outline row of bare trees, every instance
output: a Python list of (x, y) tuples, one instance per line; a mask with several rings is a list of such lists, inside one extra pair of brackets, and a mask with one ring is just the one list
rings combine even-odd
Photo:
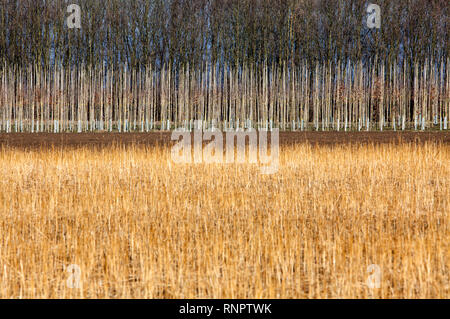
[[(389, 127), (394, 129), (440, 127), (447, 130), (449, 118), (449, 4), (447, 0), (374, 0), (381, 8), (381, 29), (367, 27), (367, 1), (359, 0), (30, 0), (0, 0), (0, 131), (19, 131), (150, 130), (181, 126), (191, 129), (193, 120), (205, 120), (205, 124), (226, 127), (277, 126), (283, 129), (382, 129)], [(80, 5), (81, 29), (69, 29), (67, 6), (73, 3)]]
[[(377, 63), (347, 62), (310, 64), (306, 61), (289, 69), (286, 65), (266, 64), (260, 67), (255, 64), (246, 64), (236, 67), (207, 64), (195, 69), (186, 67), (176, 71), (169, 66), (157, 70), (151, 65), (145, 68), (129, 70), (125, 68), (113, 69), (102, 66), (71, 68), (43, 68), (37, 65), (26, 67), (4, 67), (0, 77), (0, 130), (8, 132), (115, 131), (147, 131), (157, 129), (165, 130), (177, 127), (192, 131), (194, 120), (203, 120), (205, 128), (239, 129), (277, 127), (283, 130), (376, 130), (391, 129), (397, 130), (414, 129), (448, 129), (450, 118), (450, 76), (448, 59), (437, 61), (428, 60), (422, 65)], [(414, 80), (411, 84), (408, 71), (413, 68)]]

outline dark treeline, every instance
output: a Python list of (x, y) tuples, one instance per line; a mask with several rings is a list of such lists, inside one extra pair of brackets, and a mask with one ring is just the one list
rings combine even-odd
[[(150, 65), (157, 67), (169, 64), (173, 69), (188, 64), (195, 68), (204, 63), (235, 65), (265, 62), (269, 65), (286, 62), (297, 64), (306, 60), (310, 64), (319, 61), (372, 60), (376, 57), (386, 63), (405, 59), (422, 62), (427, 58), (439, 61), (448, 56), (449, 36), (448, 0), (381, 0), (373, 1), (381, 7), (382, 28), (369, 30), (366, 25), (368, 1), (354, 0), (130, 0), (0, 0), (0, 57), (6, 64), (25, 65), (37, 63), (46, 66), (56, 63), (63, 65), (97, 65), (106, 62), (108, 66), (127, 65), (131, 68)], [(70, 3), (81, 5), (81, 29), (68, 29), (66, 19), (69, 15), (66, 10)]]
[[(0, 0), (0, 131), (30, 131), (137, 130), (168, 129), (179, 125), (191, 130), (194, 120), (205, 120), (205, 125), (228, 128), (277, 127), (284, 129), (394, 129), (426, 129), (438, 126), (446, 130), (450, 121), (449, 0), (373, 0), (381, 9), (381, 28), (367, 27), (369, 1), (355, 0), (122, 0)], [(66, 19), (74, 13), (66, 11), (71, 4), (79, 4), (81, 16), (79, 29), (70, 29)]]

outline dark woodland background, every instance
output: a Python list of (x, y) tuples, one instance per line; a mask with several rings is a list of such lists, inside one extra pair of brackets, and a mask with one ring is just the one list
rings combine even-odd
[[(355, 0), (94, 0), (65, 1), (39, 0), (0, 0), (0, 131), (35, 131), (134, 130), (169, 129), (179, 125), (192, 130), (192, 120), (204, 120), (206, 126), (216, 125), (233, 128), (261, 126), (295, 130), (313, 128), (317, 130), (434, 128), (447, 129), (450, 116), (449, 27), (449, 0), (373, 0), (381, 9), (381, 27), (369, 29), (367, 25), (369, 1)], [(66, 21), (70, 14), (66, 9), (71, 3), (81, 6), (81, 29), (69, 29)]]
[[(130, 67), (170, 65), (174, 68), (189, 64), (194, 67), (203, 63), (238, 65), (244, 63), (299, 63), (305, 60), (309, 62), (378, 59), (389, 62), (406, 59), (410, 61), (423, 61), (427, 58), (438, 61), (448, 56), (449, 44), (449, 0), (381, 0), (371, 1), (381, 6), (382, 29), (368, 29), (365, 23), (367, 15), (366, 10), (369, 1), (353, 0), (131, 0), (81, 0), (77, 1), (27, 0), (0, 0), (0, 59), (9, 64), (25, 65), (38, 62), (44, 66), (56, 63), (66, 65), (106, 63), (110, 66), (124, 64)], [(67, 28), (66, 23), (67, 14), (66, 7), (72, 3), (81, 5), (81, 30)]]

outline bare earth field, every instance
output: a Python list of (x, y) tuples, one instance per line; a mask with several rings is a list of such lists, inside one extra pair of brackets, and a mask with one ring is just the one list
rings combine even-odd
[[(89, 145), (105, 146), (113, 144), (118, 144), (167, 145), (171, 139), (171, 132), (155, 132), (151, 133), (60, 133), (56, 134), (50, 133), (0, 133), (0, 145), (22, 147), (57, 146), (66, 146)], [(385, 132), (280, 132), (280, 144), (285, 145), (301, 143), (306, 143), (325, 145), (353, 143), (389, 143), (412, 142), (423, 143), (427, 141), (450, 144), (450, 132), (397, 132), (387, 131)]]
[[(0, 136), (0, 298), (425, 298), (450, 298), (450, 155), (449, 134), (425, 133), (294, 133), (281, 133), (280, 162), (278, 173), (262, 176), (257, 164), (175, 164), (171, 161), (170, 148), (166, 145), (171, 136), (167, 133), (156, 134), (13, 134)], [(44, 143), (69, 147), (38, 147)]]

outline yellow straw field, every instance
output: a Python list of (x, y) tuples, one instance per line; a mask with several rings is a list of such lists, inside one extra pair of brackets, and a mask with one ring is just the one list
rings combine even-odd
[[(257, 164), (173, 164), (168, 146), (49, 147), (28, 150), (4, 146), (0, 147), (0, 298), (450, 298), (450, 145), (433, 143), (401, 144), (349, 144), (329, 146), (315, 146), (304, 144), (281, 146), (279, 171), (272, 175), (262, 175)], [(375, 286), (368, 283), (376, 274)]]

